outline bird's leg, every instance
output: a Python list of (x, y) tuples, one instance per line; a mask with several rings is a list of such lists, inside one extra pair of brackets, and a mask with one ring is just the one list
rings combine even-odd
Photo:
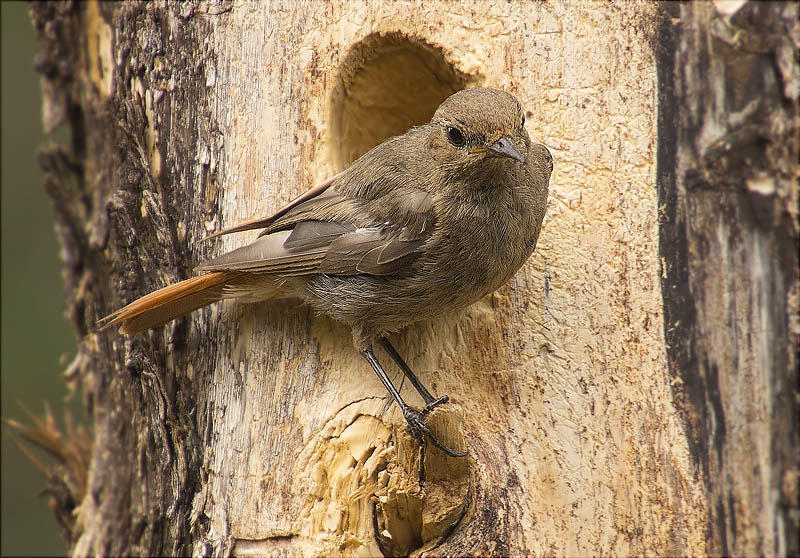
[(425, 388), (407, 364), (386, 337), (381, 337), (380, 343), (406, 376), (423, 399), (426, 405), (422, 413), (426, 414), (436, 407), (449, 401), (449, 397), (445, 395), (437, 399)]
[[(400, 407), (404, 417), (407, 422), (407, 427), (410, 433), (420, 446), (424, 445), (424, 439), (426, 435), (430, 440), (432, 444), (447, 454), (454, 457), (465, 457), (467, 453), (450, 449), (437, 440), (433, 434), (424, 422), (424, 417), (429, 411), (426, 406), (426, 411), (420, 411), (407, 405), (375, 356), (371, 348), (361, 351), (362, 356), (368, 361), (377, 375), (393, 398)], [(416, 387), (418, 380), (409, 378)], [(428, 392), (428, 396), (432, 398)]]

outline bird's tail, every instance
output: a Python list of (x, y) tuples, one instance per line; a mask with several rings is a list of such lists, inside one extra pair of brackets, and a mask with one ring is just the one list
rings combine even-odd
[(220, 271), (197, 276), (163, 288), (142, 297), (122, 308), (99, 320), (100, 330), (119, 324), (121, 333), (131, 334), (162, 325), (172, 320), (226, 297), (226, 289), (239, 287), (246, 274), (240, 272)]

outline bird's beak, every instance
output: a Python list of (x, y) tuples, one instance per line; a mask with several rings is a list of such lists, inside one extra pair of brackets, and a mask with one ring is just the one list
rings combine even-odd
[(495, 155), (509, 157), (518, 161), (524, 163), (525, 159), (522, 154), (518, 151), (510, 137), (506, 136), (503, 136), (496, 142), (486, 148)]

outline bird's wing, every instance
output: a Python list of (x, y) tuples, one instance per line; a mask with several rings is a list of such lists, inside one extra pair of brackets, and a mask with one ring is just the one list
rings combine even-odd
[(325, 193), (338, 177), (344, 173), (340, 173), (305, 192), (290, 202), (285, 206), (269, 217), (252, 220), (230, 228), (224, 229), (206, 237), (202, 240), (209, 240), (223, 235), (268, 227), (281, 217), (291, 210), (304, 202), (315, 198)]
[(397, 273), (413, 262), (432, 232), (433, 212), (432, 199), (427, 193), (409, 186), (385, 190), (385, 197), (368, 200), (344, 196), (329, 184), (308, 192), (271, 217), (229, 229), (223, 233), (255, 228), (254, 222), (266, 227), (257, 240), (248, 245), (201, 264), (197, 271), (237, 271), (262, 272), (285, 276), (314, 274), (345, 275), (361, 274), (384, 275)]
[(358, 229), (341, 235), (329, 245), (316, 272), (331, 275), (350, 275), (357, 274), (380, 275), (391, 275), (399, 272), (411, 265), (421, 253), (421, 249), (430, 234), (412, 235), (405, 227), (399, 230), (377, 226)]

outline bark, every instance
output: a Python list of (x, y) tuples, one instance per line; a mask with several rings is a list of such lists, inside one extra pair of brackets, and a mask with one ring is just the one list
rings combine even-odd
[[(73, 143), (42, 150), (63, 247), (71, 316), (82, 342), (70, 377), (82, 386), (96, 425), (89, 469), (73, 515), (64, 512), (71, 554), (411, 554), (632, 554), (785, 553), (797, 550), (797, 402), (797, 133), (796, 6), (746, 4), (728, 18), (709, 4), (681, 6), (447, 2), (387, 4), (289, 1), (282, 3), (42, 3), (32, 9), (39, 38), (46, 129), (68, 123)], [(197, 262), (253, 239), (249, 232), (202, 244), (199, 240), (220, 228), (269, 213), (383, 139), (424, 121), (450, 92), (476, 84), (508, 89), (526, 106), (529, 134), (550, 147), (556, 159), (548, 211), (536, 253), (511, 282), (470, 309), (398, 334), (395, 344), (434, 393), (450, 395), (452, 403), (430, 418), (443, 440), (469, 449), (469, 459), (450, 459), (434, 449), (418, 452), (369, 367), (352, 348), (349, 330), (296, 304), (216, 305), (150, 332), (128, 338), (95, 330), (96, 319), (143, 294), (191, 275)]]
[(798, 188), (798, 98), (800, 87), (797, 53), (800, 29), (796, 4), (750, 3), (729, 16), (696, 4), (666, 7), (667, 17), (678, 18), (679, 26), (666, 21), (661, 33), (658, 166), (659, 200), (663, 207), (660, 238), (667, 352), (677, 405), (681, 411), (693, 457), (701, 471), (708, 504), (708, 552), (723, 555), (798, 555), (798, 490), (798, 320)]

